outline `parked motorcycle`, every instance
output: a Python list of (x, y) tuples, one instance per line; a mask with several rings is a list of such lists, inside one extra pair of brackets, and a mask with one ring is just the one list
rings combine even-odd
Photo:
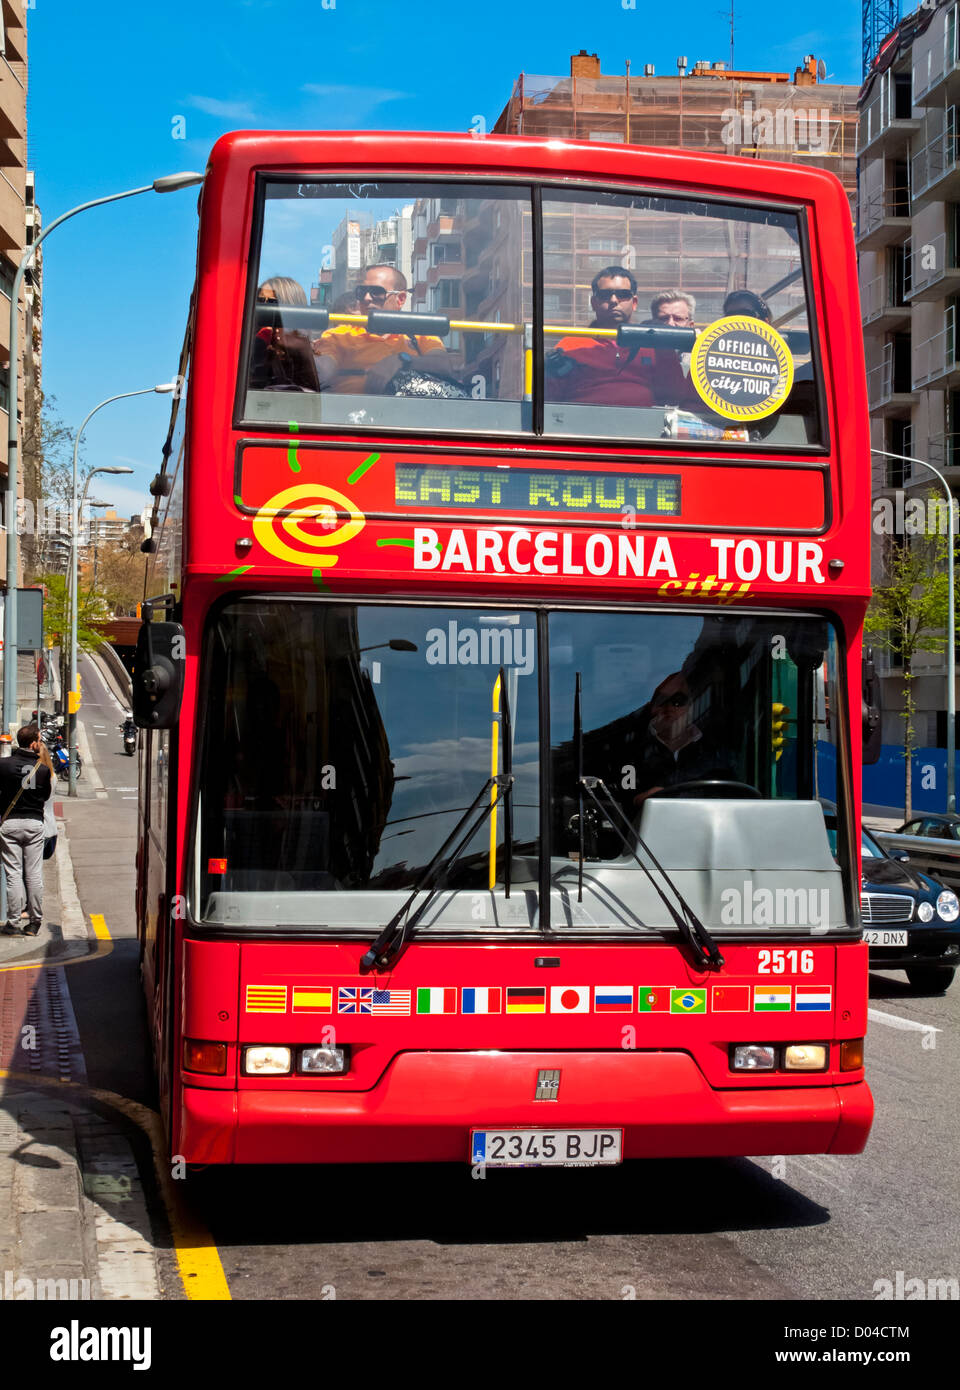
[[(65, 780), (69, 778), (69, 756), (68, 747), (63, 738), (62, 733), (58, 732), (49, 746), (55, 772), (59, 778)], [(74, 749), (75, 774), (78, 779), (82, 774), (82, 760), (78, 749)]]
[(124, 753), (130, 756), (134, 755), (137, 748), (137, 727), (132, 717), (129, 716), (118, 726), (122, 733)]

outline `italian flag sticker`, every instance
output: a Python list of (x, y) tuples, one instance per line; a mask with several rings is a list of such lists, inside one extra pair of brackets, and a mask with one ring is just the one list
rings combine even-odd
[(787, 1012), (791, 1011), (792, 993), (792, 986), (756, 986), (754, 990), (754, 1012)]
[(422, 987), (417, 989), (416, 1014), (455, 1014), (457, 1010), (457, 992), (455, 988), (437, 987)]

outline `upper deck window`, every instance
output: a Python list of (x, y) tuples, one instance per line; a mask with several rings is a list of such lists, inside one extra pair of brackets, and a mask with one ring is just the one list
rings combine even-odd
[[(253, 422), (504, 434), (616, 440), (687, 440), (718, 445), (768, 442), (789, 447), (821, 441), (799, 218), (794, 212), (679, 197), (546, 188), (536, 215), (530, 188), (449, 182), (265, 182), (259, 250), (253, 259), (243, 418)], [(542, 295), (534, 302), (537, 261), (542, 265)]]

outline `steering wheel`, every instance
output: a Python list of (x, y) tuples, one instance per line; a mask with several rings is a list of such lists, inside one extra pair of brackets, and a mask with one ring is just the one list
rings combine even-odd
[(706, 778), (686, 781), (662, 789), (656, 793), (656, 797), (673, 797), (690, 794), (694, 789), (701, 792), (707, 797), (721, 798), (726, 796), (744, 798), (763, 799), (762, 794), (755, 786), (737, 780), (725, 779), (710, 779)]

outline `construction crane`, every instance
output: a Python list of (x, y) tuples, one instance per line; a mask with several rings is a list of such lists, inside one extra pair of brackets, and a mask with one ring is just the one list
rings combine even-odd
[(862, 0), (862, 66), (864, 79), (868, 75), (873, 61), (885, 37), (896, 28), (900, 20), (900, 0)]

